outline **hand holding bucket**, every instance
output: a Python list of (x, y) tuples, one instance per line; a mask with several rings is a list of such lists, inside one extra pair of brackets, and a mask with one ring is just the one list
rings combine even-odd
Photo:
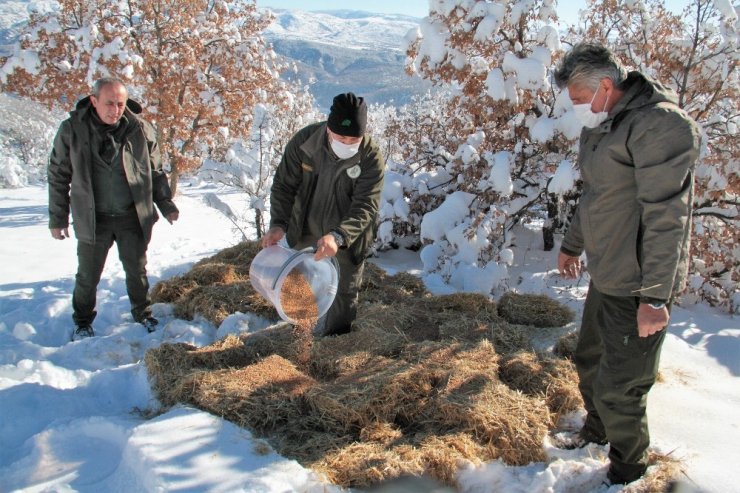
[(263, 248), (254, 258), (251, 264), (249, 275), (252, 286), (264, 297), (274, 305), (281, 319), (291, 323), (304, 323), (317, 320), (327, 312), (334, 300), (338, 285), (338, 265), (334, 257), (325, 257), (317, 261), (314, 257), (314, 248), (308, 248), (298, 251), (277, 245)]

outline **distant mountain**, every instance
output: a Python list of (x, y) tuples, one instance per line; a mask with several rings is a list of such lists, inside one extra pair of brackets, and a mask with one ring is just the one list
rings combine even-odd
[(277, 19), (265, 30), (265, 36), (273, 45), (275, 51), (296, 65), (297, 73), (284, 74), (286, 78), (296, 79), (309, 85), (320, 109), (327, 112), (333, 96), (341, 92), (352, 91), (367, 98), (368, 102), (400, 105), (408, 102), (413, 95), (427, 90), (431, 84), (416, 77), (409, 77), (404, 70), (405, 55), (402, 44), (407, 33), (418, 26), (420, 19), (401, 15), (389, 15), (347, 10), (339, 10), (315, 12), (291, 11), (272, 9)]
[[(277, 19), (265, 30), (264, 35), (278, 54), (295, 64), (296, 72), (285, 73), (284, 77), (309, 85), (319, 108), (327, 113), (333, 97), (340, 92), (352, 91), (366, 98), (368, 102), (400, 105), (408, 102), (413, 95), (426, 91), (431, 86), (428, 82), (407, 75), (404, 71), (405, 54), (401, 45), (408, 31), (418, 26), (420, 19), (402, 15), (378, 14), (353, 10), (339, 10), (312, 12), (271, 9)], [(59, 7), (55, 0), (0, 0), (0, 55), (9, 55), (20, 31), (25, 23), (30, 8), (45, 12)]]
[(277, 9), (270, 9), (277, 18), (264, 32), (268, 38), (295, 39), (341, 46), (349, 48), (387, 49), (400, 51), (403, 38), (409, 30), (418, 26), (421, 19), (399, 15), (376, 14), (362, 11), (342, 10), (311, 12)]

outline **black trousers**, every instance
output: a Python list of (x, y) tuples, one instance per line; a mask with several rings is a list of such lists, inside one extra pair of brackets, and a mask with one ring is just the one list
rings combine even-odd
[(151, 315), (149, 291), (149, 284), (146, 271), (146, 257), (147, 245), (137, 218), (135, 214), (124, 216), (97, 216), (95, 243), (77, 242), (78, 267), (73, 295), (73, 320), (78, 326), (91, 325), (97, 313), (95, 309), (97, 287), (102, 275), (109, 250), (115, 241), (125, 274), (127, 291), (134, 320), (140, 321)]
[(627, 481), (633, 481), (643, 474), (647, 466), (647, 450), (650, 441), (646, 409), (647, 405), (647, 395), (657, 377), (661, 349), (666, 333), (665, 329), (645, 338), (638, 337), (637, 314), (640, 298), (607, 295), (598, 291), (591, 283), (586, 299), (580, 332), (574, 359), (579, 377), (579, 386), (587, 413), (584, 431), (595, 437), (609, 441), (610, 472)]

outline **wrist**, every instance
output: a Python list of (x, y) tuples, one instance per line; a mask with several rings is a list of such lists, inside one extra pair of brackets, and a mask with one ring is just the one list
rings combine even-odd
[(561, 246), (560, 251), (560, 253), (564, 254), (571, 257), (580, 257), (581, 253), (575, 251), (568, 248), (564, 246)]
[(329, 233), (333, 236), (338, 247), (340, 248), (345, 245), (345, 240), (342, 234), (334, 230)]
[(666, 307), (667, 301), (662, 299), (647, 297), (640, 297), (640, 303), (647, 305), (651, 308), (656, 310), (660, 310)]

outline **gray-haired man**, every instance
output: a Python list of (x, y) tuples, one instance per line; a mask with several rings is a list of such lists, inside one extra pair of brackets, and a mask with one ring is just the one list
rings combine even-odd
[(700, 131), (695, 122), (677, 106), (676, 94), (637, 72), (627, 73), (613, 53), (600, 45), (583, 43), (575, 46), (564, 58), (554, 77), (559, 87), (566, 87), (577, 115), (584, 125), (581, 136), (578, 161), (583, 180), (583, 193), (570, 226), (563, 240), (558, 260), (558, 269), (565, 278), (579, 276), (581, 266), (579, 257), (585, 250), (591, 281), (584, 309), (575, 359), (587, 416), (579, 437), (580, 442), (610, 443), (608, 479), (613, 483), (628, 483), (640, 478), (646, 470), (649, 439), (646, 410), (647, 393), (655, 381), (672, 298), (683, 286), (687, 269), (694, 165), (699, 155)]
[(146, 268), (146, 253), (153, 226), (158, 218), (154, 203), (170, 223), (178, 219), (179, 211), (173, 202), (167, 178), (162, 169), (159, 149), (154, 128), (138, 116), (142, 106), (128, 98), (127, 88), (120, 79), (104, 78), (95, 82), (92, 94), (80, 100), (68, 119), (62, 123), (56, 135), (48, 166), (49, 200), (49, 225), (52, 237), (61, 240), (69, 236), (69, 215), (71, 210), (77, 245), (78, 267), (73, 295), (73, 319), (77, 327), (72, 336), (73, 340), (94, 335), (92, 324), (95, 317), (96, 291), (110, 247), (115, 241), (126, 276), (126, 285), (133, 317), (151, 332), (158, 323), (151, 313)]

